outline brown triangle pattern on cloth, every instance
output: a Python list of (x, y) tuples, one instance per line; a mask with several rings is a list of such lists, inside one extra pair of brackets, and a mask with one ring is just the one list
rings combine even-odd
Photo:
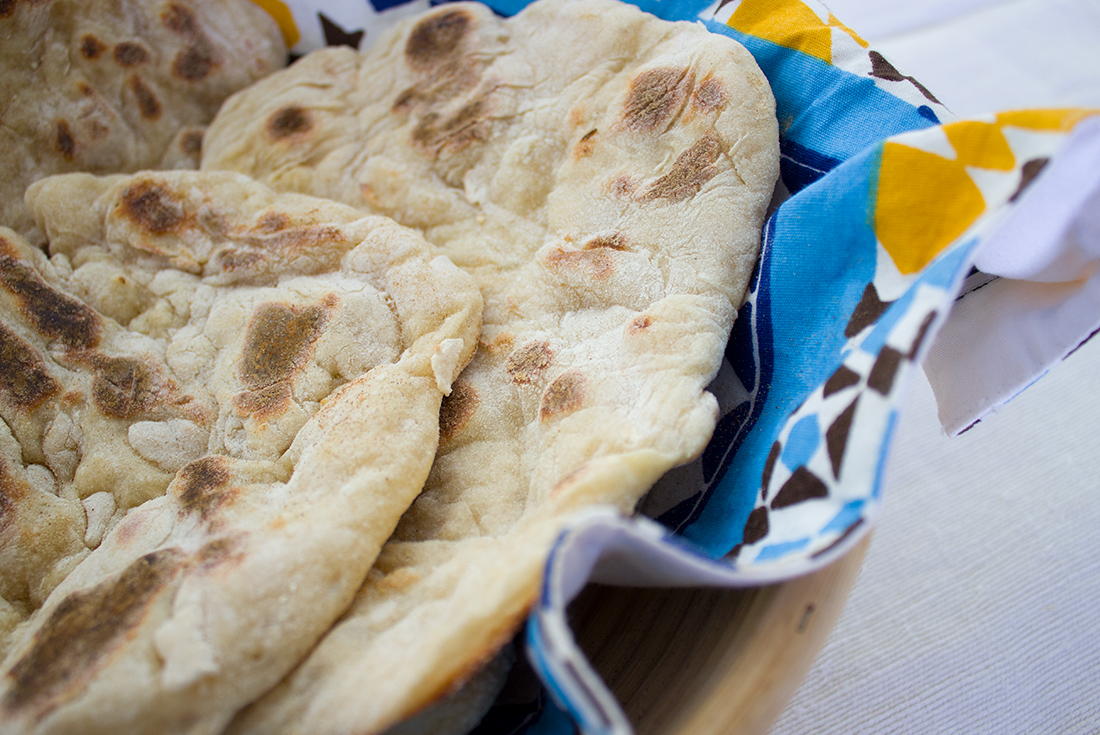
[(331, 46), (346, 45), (358, 51), (364, 32), (362, 29), (352, 32), (348, 32), (329, 18), (324, 14), (319, 12), (318, 15), (325, 38), (326, 45)]
[(745, 525), (742, 544), (752, 544), (764, 538), (767, 534), (769, 530), (768, 511), (766, 507), (757, 507), (750, 514)]
[(884, 302), (880, 300), (878, 293), (873, 283), (868, 283), (864, 290), (860, 301), (855, 308), (845, 329), (845, 337), (850, 338), (855, 336), (868, 326), (876, 322), (892, 302)]
[(803, 466), (799, 466), (782, 487), (770, 504), (772, 510), (786, 507), (816, 498), (823, 498), (828, 496), (828, 488), (822, 480)]
[(830, 377), (825, 383), (823, 391), (823, 398), (827, 397), (844, 389), (852, 386), (858, 384), (861, 378), (859, 374), (842, 364)]
[(871, 76), (889, 81), (908, 81), (914, 85), (921, 93), (925, 98), (934, 103), (940, 104), (938, 100), (933, 96), (931, 92), (911, 76), (903, 75), (877, 51), (872, 50), (868, 53), (872, 63), (872, 69)]
[(1049, 158), (1045, 158), (1032, 159), (1024, 163), (1021, 169), (1021, 179), (1017, 188), (1014, 193), (1010, 196), (1009, 201), (1013, 203), (1038, 176), (1049, 162)]
[(826, 445), (832, 468), (834, 478), (839, 479), (840, 471), (858, 399), (858, 396), (834, 421), (826, 431)]
[(767, 501), (767, 491), (776, 462), (780, 454), (782, 448), (780, 442), (776, 441), (773, 444), (766, 461), (761, 480), (761, 501)]
[(883, 346), (876, 360), (868, 377), (868, 386), (884, 396), (889, 393), (893, 385), (894, 379), (902, 361), (906, 356), (889, 346)]
[(927, 335), (928, 331), (935, 319), (938, 315), (938, 311), (932, 311), (925, 317), (909, 350), (905, 357), (911, 361), (915, 361), (921, 346)]

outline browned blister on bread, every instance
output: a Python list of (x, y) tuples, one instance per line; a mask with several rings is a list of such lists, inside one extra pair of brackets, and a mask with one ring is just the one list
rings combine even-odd
[(758, 254), (762, 221), (778, 172), (778, 137), (773, 97), (746, 49), (693, 23), (668, 23), (612, 0), (536, 2), (512, 19), (502, 20), (480, 4), (449, 4), (408, 22), (360, 55), (344, 48), (319, 51), (229, 100), (208, 131), (202, 168), (242, 170), (279, 189), (324, 195), (420, 229), (478, 281), (486, 300), (479, 349), (442, 406), (440, 448), (425, 488), (388, 542), (350, 611), (291, 676), (237, 719), (230, 732), (378, 733), (455, 688), (512, 636), (535, 598), (547, 551), (570, 512), (598, 503), (629, 511), (661, 473), (698, 455), (714, 429), (718, 404), (705, 388), (717, 372), (727, 336)]
[(198, 168), (203, 130), (227, 96), (286, 64), (286, 47), (276, 22), (251, 0), (124, 0), (119, 2), (98, 0), (13, 0), (0, 5), (0, 130), (0, 165), (6, 173), (0, 184), (0, 224), (31, 235), (34, 221), (23, 202), (25, 187), (49, 174), (84, 171), (102, 174), (157, 168)]
[(0, 643), (7, 652), (0, 677), (0, 722), (7, 733), (219, 732), (236, 711), (278, 682), (347, 607), (385, 540), (422, 486), (436, 450), (440, 401), (475, 349), (482, 300), (474, 281), (411, 230), (340, 204), (298, 195), (279, 195), (238, 173), (148, 173), (102, 178), (81, 174), (47, 178), (31, 187), (27, 200), (51, 246), (48, 257), (11, 230), (0, 229), (0, 462)]

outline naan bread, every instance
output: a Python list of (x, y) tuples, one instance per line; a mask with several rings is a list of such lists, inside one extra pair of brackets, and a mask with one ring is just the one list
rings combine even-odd
[(11, 0), (0, 4), (0, 130), (0, 224), (30, 235), (34, 222), (23, 202), (25, 187), (48, 174), (82, 171), (97, 173), (130, 172), (147, 168), (197, 168), (203, 130), (227, 96), (286, 64), (286, 47), (276, 22), (251, 0)]
[(501, 20), (480, 4), (445, 5), (376, 42), (363, 56), (346, 49), (320, 50), (230, 99), (208, 130), (202, 168), (243, 170), (276, 188), (327, 196), (415, 227), (476, 278), (487, 300), (479, 349), (442, 407), (440, 448), (426, 487), (386, 545), (351, 609), (293, 674), (235, 721), (231, 733), (372, 733), (382, 731), (458, 686), (514, 634), (536, 596), (546, 555), (569, 513), (594, 503), (611, 504), (627, 512), (665, 470), (698, 456), (713, 432), (718, 407), (706, 387), (719, 368), (722, 351), (758, 253), (762, 220), (778, 174), (778, 132), (769, 86), (745, 48), (698, 25), (668, 23), (611, 0), (538, 1), (512, 20)]
[(27, 200), (51, 243), (51, 259), (9, 230), (0, 231), (0, 578), (8, 652), (0, 678), (0, 729), (13, 733), (219, 733), (234, 713), (279, 681), (348, 606), (385, 540), (424, 483), (437, 448), (439, 403), (475, 349), (482, 300), (473, 280), (410, 230), (345, 206), (298, 195), (278, 195), (239, 174), (178, 172), (102, 178), (81, 174), (52, 177), (33, 185)]

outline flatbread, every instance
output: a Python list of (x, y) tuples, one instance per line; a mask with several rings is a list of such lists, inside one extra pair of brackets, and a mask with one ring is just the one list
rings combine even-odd
[(386, 730), (385, 735), (462, 735), (476, 729), (485, 714), (504, 692), (516, 661), (516, 653), (514, 645), (507, 645), (490, 661), (484, 665), (458, 689), (439, 698), (413, 716)]
[(27, 199), (51, 245), (50, 259), (8, 229), (0, 232), (0, 414), (0, 566), (8, 652), (0, 677), (0, 721), (5, 732), (66, 733), (219, 732), (236, 711), (279, 681), (347, 607), (385, 540), (424, 483), (437, 447), (439, 402), (475, 349), (482, 299), (472, 279), (408, 229), (342, 205), (298, 195), (278, 195), (239, 174), (178, 172), (101, 178), (76, 173), (34, 184)]
[(628, 513), (658, 476), (700, 454), (714, 428), (718, 405), (705, 388), (714, 376), (758, 252), (762, 219), (778, 173), (778, 137), (773, 97), (746, 49), (695, 24), (668, 23), (611, 0), (543, 0), (505, 21), (478, 4), (446, 5), (402, 26), (360, 55), (344, 48), (319, 51), (228, 100), (207, 133), (202, 168), (242, 170), (277, 188), (327, 196), (415, 227), (476, 278), (487, 300), (479, 349), (442, 408), (440, 449), (425, 488), (388, 542), (351, 609), (291, 676), (233, 722), (231, 733), (370, 733), (382, 731), (457, 687), (512, 636), (536, 597), (545, 556), (569, 514), (591, 504), (610, 504)]
[(286, 47), (277, 23), (251, 0), (37, 0), (31, 1), (0, 2), (0, 133), (0, 224), (37, 239), (32, 218), (22, 200), (27, 185), (47, 175), (66, 172), (117, 173), (152, 168), (197, 168), (203, 130), (227, 96), (286, 64)]

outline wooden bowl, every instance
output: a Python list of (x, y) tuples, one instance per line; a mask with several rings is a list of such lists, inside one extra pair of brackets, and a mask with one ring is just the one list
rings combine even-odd
[(784, 583), (755, 589), (644, 589), (589, 585), (570, 606), (570, 616), (579, 644), (619, 700), (638, 735), (764, 735), (796, 691), (835, 624), (855, 582), (870, 541), (870, 535), (842, 558), (823, 570)]

